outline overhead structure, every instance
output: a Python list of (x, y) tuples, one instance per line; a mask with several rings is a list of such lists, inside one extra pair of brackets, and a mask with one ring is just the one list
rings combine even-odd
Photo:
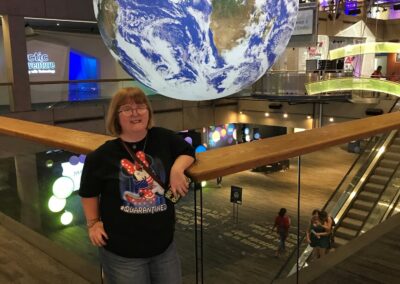
[(360, 90), (385, 93), (396, 96), (400, 96), (400, 84), (395, 82), (377, 79), (371, 78), (355, 78), (351, 77), (349, 78), (345, 78), (326, 80), (310, 83), (305, 85), (306, 89), (308, 95), (317, 95), (327, 93)]
[(376, 53), (400, 53), (400, 43), (388, 42), (369, 42), (360, 44), (350, 45), (329, 51), (329, 59), (332, 60), (349, 56)]

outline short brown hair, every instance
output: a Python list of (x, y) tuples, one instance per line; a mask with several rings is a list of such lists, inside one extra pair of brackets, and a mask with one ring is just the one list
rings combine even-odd
[(151, 128), (153, 124), (152, 120), (153, 118), (153, 114), (152, 109), (150, 103), (145, 94), (140, 88), (136, 87), (128, 87), (119, 89), (114, 95), (109, 105), (107, 114), (106, 123), (106, 128), (111, 135), (118, 136), (122, 133), (122, 129), (120, 125), (119, 120), (118, 111), (121, 106), (130, 102), (133, 102), (137, 104), (144, 104), (147, 106), (149, 114), (149, 120), (147, 125), (147, 129)]

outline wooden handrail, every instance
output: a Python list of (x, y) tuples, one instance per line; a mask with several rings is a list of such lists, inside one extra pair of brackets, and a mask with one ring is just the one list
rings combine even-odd
[[(188, 174), (196, 181), (206, 180), (234, 173), (298, 156), (343, 143), (400, 128), (400, 111), (387, 114), (330, 125), (302, 132), (279, 136), (241, 144), (215, 149), (198, 154), (196, 163), (188, 170)], [(85, 154), (95, 149), (107, 140), (112, 139), (111, 136), (102, 135), (20, 120), (0, 116), (0, 133), (29, 140), (78, 153)]]

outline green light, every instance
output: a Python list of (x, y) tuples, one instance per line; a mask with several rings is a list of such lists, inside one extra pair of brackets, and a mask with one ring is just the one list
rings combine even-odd
[(326, 80), (310, 83), (305, 85), (308, 95), (315, 95), (323, 93), (345, 91), (360, 90), (378, 92), (384, 93), (396, 96), (400, 96), (400, 84), (395, 82), (377, 79), (371, 78), (357, 78), (349, 77), (351, 78), (346, 78)]
[(53, 165), (54, 164), (52, 160), (47, 160), (45, 163), (47, 168), (51, 168)]
[(74, 183), (72, 179), (68, 177), (63, 176), (61, 177), (60, 177), (53, 183), (52, 190), (55, 197), (62, 199), (68, 198), (72, 193), (74, 188)]
[(329, 59), (332, 60), (349, 56), (365, 54), (386, 53), (400, 53), (400, 43), (386, 42), (371, 42), (367, 43), (353, 45), (350, 45), (332, 50), (329, 53)]
[(61, 215), (60, 220), (63, 225), (68, 225), (72, 222), (73, 218), (73, 214), (71, 212), (67, 211), (66, 211)]
[(50, 210), (51, 211), (57, 213), (55, 212), (59, 212), (64, 209), (64, 208), (66, 204), (66, 199), (60, 199), (54, 196), (53, 196), (49, 199), (48, 206)]

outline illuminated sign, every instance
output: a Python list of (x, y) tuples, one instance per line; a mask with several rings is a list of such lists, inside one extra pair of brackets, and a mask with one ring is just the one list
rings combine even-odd
[(28, 73), (31, 74), (55, 74), (56, 72), (56, 64), (54, 61), (50, 61), (49, 59), (49, 55), (45, 53), (39, 52), (35, 51), (37, 52), (27, 54), (28, 66)]

